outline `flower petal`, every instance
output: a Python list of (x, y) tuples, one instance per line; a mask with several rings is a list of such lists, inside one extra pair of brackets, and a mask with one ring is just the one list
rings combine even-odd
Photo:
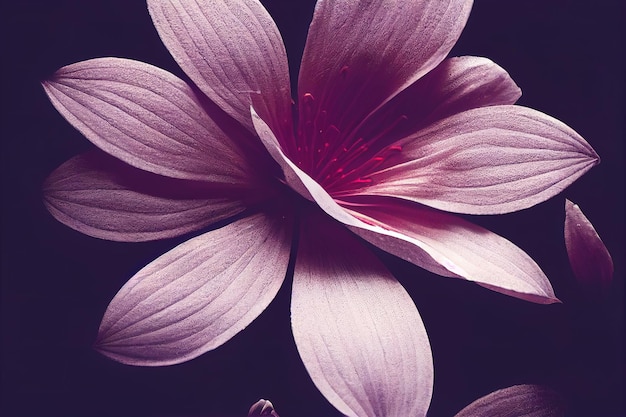
[(342, 203), (348, 210), (340, 205), (316, 182), (285, 156), (271, 130), (253, 110), (253, 119), (260, 138), (270, 153), (283, 169), (286, 182), (295, 190), (305, 197), (316, 203), (328, 214), (377, 247), (439, 275), (465, 278), (495, 291), (537, 303), (549, 303), (558, 302), (547, 278), (533, 260), (520, 249), (505, 239), (457, 217), (398, 199), (367, 197), (353, 198)]
[(248, 417), (259, 417), (266, 416), (275, 417), (279, 417), (277, 413), (274, 409), (274, 407), (270, 400), (261, 399), (253, 404), (249, 410)]
[(400, 93), (372, 115), (353, 136), (363, 138), (368, 147), (369, 152), (376, 152), (398, 140), (416, 132), (420, 129), (440, 119), (474, 108), (515, 103), (521, 95), (521, 91), (505, 70), (488, 59), (479, 57), (466, 56), (446, 59), (430, 72)]
[[(440, 264), (459, 277), (472, 281), (498, 292), (525, 300), (544, 304), (558, 302), (548, 279), (536, 263), (526, 253), (509, 241), (498, 235), (453, 215), (413, 203), (395, 199), (361, 198), (347, 206), (357, 218), (404, 236), (406, 240), (414, 242)], [(380, 233), (352, 228), (356, 233), (385, 250), (408, 261), (404, 243), (391, 240)]]
[(218, 188), (210, 184), (168, 178), (136, 169), (105, 154), (96, 151), (74, 157), (55, 170), (44, 183), (44, 201), (48, 209), (55, 218), (73, 229), (94, 237), (118, 241), (139, 241), (164, 239), (200, 229), (244, 211), (246, 207), (241, 191)]
[(456, 414), (455, 417), (490, 417), (494, 416), (503, 417), (565, 417), (565, 409), (563, 401), (557, 393), (546, 387), (535, 385), (518, 385), (496, 391), (475, 401)]
[(528, 208), (557, 194), (599, 162), (599, 157), (585, 140), (563, 123), (537, 111), (519, 106), (492, 106), (471, 110), (446, 118), (410, 137), (395, 143), (402, 151), (394, 166), (371, 173), (361, 173), (372, 181), (363, 188), (334, 193), (334, 197), (350, 195), (375, 195), (396, 197), (418, 202), (441, 210), (471, 214), (499, 214)]
[(443, 60), (457, 40), (467, 20), (472, 4), (472, 0), (396, 0), (359, 2), (351, 1), (319, 0), (316, 5), (303, 56), (299, 79), (301, 125), (313, 98), (316, 113), (325, 112), (327, 124), (333, 125), (341, 132), (347, 134), (370, 113), (439, 64)]
[(341, 227), (319, 214), (315, 217), (306, 217), (302, 223), (299, 249), (295, 267), (291, 310), (293, 333), (299, 353), (313, 381), (326, 398), (342, 413), (349, 416), (384, 416), (391, 417), (422, 416), (426, 414), (432, 393), (433, 375), (432, 358), (427, 335), (415, 305), (404, 289), (374, 256), (353, 236)]
[(251, 93), (258, 93), (274, 118), (270, 121), (274, 127), (280, 125), (291, 130), (291, 102), (289, 74), (286, 52), (279, 31), (269, 14), (257, 0), (224, 0), (220, 1), (200, 0), (148, 0), (148, 8), (161, 39), (177, 62), (196, 85), (213, 101), (236, 120), (253, 131), (249, 110)]
[[(219, 183), (248, 185), (255, 176), (249, 170), (249, 166), (237, 144), (244, 141), (245, 136), (232, 126), (223, 132), (227, 117), (209, 108), (210, 103), (202, 103), (198, 95), (184, 82), (166, 71), (141, 62), (116, 58), (100, 58), (81, 62), (61, 68), (51, 79), (43, 83), (44, 89), (57, 110), (92, 142), (105, 151), (131, 165), (150, 172), (175, 178), (199, 180)], [(215, 120), (210, 117), (208, 111), (215, 116)]]
[(582, 286), (589, 290), (606, 290), (611, 284), (613, 273), (613, 262), (610, 254), (593, 226), (578, 206), (566, 199), (565, 208), (566, 215), (564, 232), (566, 248), (572, 269), (576, 277)]
[(180, 363), (194, 358), (221, 345), (252, 322), (270, 303), (278, 291), (284, 279), (289, 258), (291, 239), (291, 222), (280, 215), (258, 214), (189, 240), (161, 256), (141, 270), (124, 285), (109, 305), (102, 320), (96, 345), (98, 350), (114, 360), (131, 365), (158, 366)]

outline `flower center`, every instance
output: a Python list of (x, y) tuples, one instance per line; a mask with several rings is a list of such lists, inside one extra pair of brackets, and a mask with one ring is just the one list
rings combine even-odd
[[(389, 166), (397, 160), (402, 150), (399, 145), (390, 145), (386, 136), (408, 118), (404, 115), (397, 117), (395, 121), (382, 128), (377, 128), (377, 132), (365, 132), (357, 126), (348, 131), (342, 131), (335, 120), (323, 107), (312, 93), (306, 91), (301, 97), (298, 129), (296, 133), (296, 144), (292, 160), (304, 171), (314, 179), (332, 196), (373, 184), (372, 174)], [(341, 74), (347, 74), (347, 67), (343, 67)], [(349, 108), (344, 112), (349, 114)]]

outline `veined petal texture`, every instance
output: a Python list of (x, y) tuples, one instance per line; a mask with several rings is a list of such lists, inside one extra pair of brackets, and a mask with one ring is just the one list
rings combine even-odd
[(291, 247), (291, 219), (278, 214), (256, 214), (187, 241), (158, 258), (141, 270), (125, 284), (111, 302), (102, 320), (96, 345), (97, 349), (114, 360), (132, 365), (155, 366), (168, 365), (187, 361), (219, 346), (243, 329), (259, 315), (274, 298), (285, 277)]
[(48, 177), (43, 188), (46, 207), (56, 219), (78, 231), (99, 238), (118, 241), (143, 241), (169, 238), (199, 229), (242, 212), (246, 209), (248, 198), (241, 190), (222, 187), (207, 183), (169, 178), (137, 169), (99, 151), (93, 151), (75, 157), (63, 164)]
[[(44, 82), (44, 88), (55, 107), (71, 124), (102, 150), (135, 167), (169, 177), (245, 186), (250, 186), (253, 176), (241, 145), (246, 142), (243, 128), (240, 133), (234, 124), (226, 131), (222, 130), (222, 122), (227, 116), (210, 110), (211, 103), (201, 101), (201, 96), (183, 81), (163, 70), (141, 62), (117, 58), (99, 58), (66, 66), (57, 71), (51, 79)], [(209, 111), (215, 115), (215, 120), (209, 115)]]
[(249, 111), (251, 94), (257, 94), (270, 115), (272, 127), (283, 126), (286, 132), (291, 130), (291, 99), (289, 73), (286, 51), (279, 31), (271, 17), (258, 0), (148, 0), (148, 9), (161, 39), (183, 70), (204, 93), (227, 113), (253, 132)]
[(471, 214), (499, 214), (527, 208), (556, 195), (599, 162), (599, 157), (585, 140), (563, 123), (538, 111), (519, 106), (503, 106), (484, 107), (463, 112), (439, 121), (414, 135), (395, 143), (402, 151), (394, 166), (364, 175), (371, 179), (371, 185), (355, 190), (347, 190), (344, 195), (353, 194), (391, 196), (415, 201), (441, 210)]
[(301, 65), (298, 86), (301, 115), (306, 115), (310, 100), (303, 100), (304, 95), (313, 100), (314, 112), (325, 112), (328, 123), (333, 125), (343, 134), (348, 134), (369, 114), (402, 90), (428, 72), (443, 60), (457, 40), (466, 22), (472, 4), (471, 0), (383, 0), (367, 1), (319, 0), (316, 5), (312, 22), (310, 26)]
[(299, 353), (313, 381), (326, 398), (340, 411), (347, 416), (382, 416), (391, 417), (424, 416), (430, 403), (433, 380), (432, 356), (426, 332), (414, 303), (404, 289), (373, 254), (355, 237), (338, 224), (320, 214), (303, 218), (298, 255), (295, 267), (291, 309), (293, 333)]

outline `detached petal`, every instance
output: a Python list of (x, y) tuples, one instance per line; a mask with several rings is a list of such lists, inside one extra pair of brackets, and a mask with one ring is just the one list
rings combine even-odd
[(303, 56), (298, 86), (301, 114), (306, 116), (311, 97), (315, 100), (316, 113), (326, 112), (327, 124), (331, 124), (346, 135), (370, 113), (439, 64), (455, 44), (467, 20), (472, 4), (472, 0), (421, 0), (353, 1), (319, 0), (316, 5)]
[(258, 93), (262, 98), (263, 104), (273, 116), (271, 123), (290, 132), (292, 119), (289, 73), (286, 52), (278, 29), (269, 14), (257, 0), (148, 0), (148, 9), (161, 39), (180, 66), (198, 87), (213, 101), (236, 120), (253, 131), (249, 111), (251, 93)]
[(210, 184), (168, 178), (136, 169), (100, 152), (90, 152), (70, 159), (51, 174), (44, 184), (44, 201), (48, 209), (56, 219), (76, 230), (91, 236), (116, 241), (143, 241), (169, 238), (199, 229), (242, 212), (246, 207), (243, 192), (239, 190), (220, 189)]
[(565, 124), (538, 111), (518, 106), (490, 106), (463, 112), (440, 121), (414, 135), (396, 143), (402, 152), (394, 166), (374, 172), (362, 174), (371, 179), (371, 185), (360, 189), (343, 191), (342, 195), (373, 195), (397, 197), (414, 201), (447, 211), (471, 214), (498, 214), (515, 211), (530, 207), (556, 195), (599, 162), (599, 157), (585, 140)]
[(290, 254), (291, 221), (279, 215), (258, 214), (189, 240), (161, 256), (141, 270), (121, 289), (111, 302), (102, 320), (96, 345), (98, 350), (114, 360), (131, 365), (158, 366), (180, 363), (194, 358), (221, 345), (243, 329), (263, 311), (276, 295), (284, 279)]
[(537, 385), (518, 385), (496, 391), (475, 401), (455, 415), (455, 417), (491, 417), (495, 416), (502, 417), (565, 417), (565, 409), (563, 401), (557, 393), (548, 388)]
[(488, 106), (514, 104), (521, 95), (521, 91), (505, 70), (486, 58), (465, 56), (446, 59), (430, 72), (400, 93), (371, 116), (367, 120), (354, 136), (363, 138), (371, 152), (379, 151), (397, 140), (412, 134), (438, 120), (475, 108)]
[(372, 253), (343, 228), (318, 214), (316, 217), (306, 217), (302, 223), (298, 255), (295, 268), (291, 311), (293, 332), (299, 353), (313, 381), (325, 397), (342, 413), (349, 416), (384, 416), (389, 417), (424, 416), (430, 403), (433, 381), (432, 357), (426, 332), (414, 303), (403, 288)]
[[(229, 184), (249, 185), (255, 177), (237, 144), (245, 142), (245, 136), (233, 127), (226, 132), (222, 130), (224, 116), (209, 108), (209, 103), (202, 103), (193, 89), (184, 82), (166, 71), (141, 62), (116, 58), (101, 58), (81, 62), (61, 68), (51, 79), (43, 83), (44, 89), (57, 110), (76, 128), (101, 149), (135, 167), (169, 177)], [(215, 120), (208, 115), (207, 110), (215, 116)]]
[(611, 284), (614, 269), (611, 256), (592, 224), (577, 205), (566, 199), (565, 208), (565, 226), (564, 230), (566, 247), (571, 266), (575, 276), (586, 289), (597, 290), (606, 290)]
[(400, 199), (382, 199), (374, 197), (353, 198), (341, 201), (342, 207), (316, 182), (285, 156), (268, 126), (253, 110), (253, 119), (259, 136), (270, 153), (283, 169), (286, 182), (304, 197), (316, 203), (328, 214), (371, 243), (388, 252), (437, 274), (449, 277), (459, 277), (470, 280), (495, 291), (537, 303), (558, 303), (548, 280), (541, 270), (529, 256), (506, 239), (452, 215), (437, 211)]
[(275, 417), (279, 417), (277, 413), (274, 408), (273, 404), (268, 400), (261, 399), (251, 406), (248, 413), (248, 417), (259, 417), (266, 416)]

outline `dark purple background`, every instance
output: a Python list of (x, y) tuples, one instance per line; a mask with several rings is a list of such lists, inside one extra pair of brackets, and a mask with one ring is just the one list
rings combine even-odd
[[(254, 323), (223, 346), (186, 364), (163, 368), (138, 368), (121, 365), (102, 357), (91, 348), (102, 315), (111, 297), (134, 272), (181, 240), (135, 244), (113, 243), (84, 236), (55, 221), (42, 206), (40, 187), (45, 177), (66, 159), (92, 146), (53, 109), (38, 82), (62, 66), (93, 57), (118, 56), (145, 61), (184, 76), (159, 40), (142, 0), (24, 0), (2, 3), (2, 100), (2, 393), (0, 415), (13, 416), (245, 416), (249, 406), (260, 397), (272, 399), (282, 417), (339, 416), (315, 388), (300, 361), (291, 336), (289, 320), (289, 279), (269, 308)], [(529, 210), (504, 216), (472, 219), (515, 242), (534, 258), (550, 278), (563, 305), (540, 306), (512, 299), (458, 280), (437, 277), (389, 256), (381, 255), (417, 303), (432, 341), (436, 374), (430, 416), (450, 416), (475, 399), (494, 390), (521, 383), (542, 383), (554, 387), (568, 400), (570, 416), (623, 416), (623, 402), (624, 152), (624, 70), (623, 13), (621, 0), (596, 2), (567, 0), (477, 0), (468, 24), (452, 55), (486, 55), (507, 69), (525, 93), (520, 102), (561, 119), (585, 137), (604, 160), (562, 194)], [(612, 293), (605, 299), (585, 302), (578, 291), (567, 262), (562, 233), (565, 196), (579, 204), (601, 235), (614, 258), (616, 271)], [(269, 0), (264, 2), (284, 35), (295, 75), (314, 1)]]

